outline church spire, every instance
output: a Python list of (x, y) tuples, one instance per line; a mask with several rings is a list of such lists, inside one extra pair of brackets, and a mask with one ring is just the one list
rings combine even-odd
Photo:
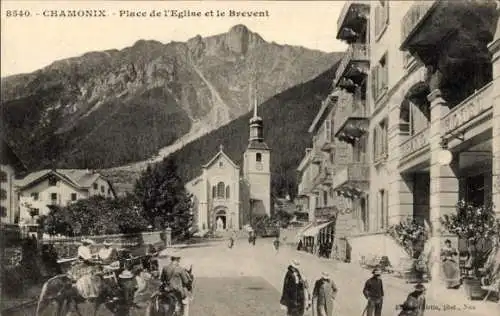
[(258, 111), (257, 95), (257, 91), (255, 90), (253, 95), (254, 109), (253, 117), (250, 120), (250, 135), (249, 139), (250, 143), (254, 142), (258, 142), (261, 143), (264, 141), (263, 134), (263, 122), (262, 118), (258, 116), (257, 109)]

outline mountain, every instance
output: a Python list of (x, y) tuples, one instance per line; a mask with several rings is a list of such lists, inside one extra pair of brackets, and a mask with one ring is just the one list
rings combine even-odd
[[(266, 142), (272, 150), (271, 159), (272, 183), (273, 196), (284, 197), (288, 194), (293, 198), (296, 193), (296, 169), (305, 153), (305, 149), (312, 145), (312, 136), (308, 132), (309, 127), (320, 108), (322, 102), (331, 91), (331, 85), (338, 63), (325, 72), (307, 82), (291, 88), (271, 98), (259, 106), (258, 112), (264, 121), (264, 137)], [(222, 143), (224, 150), (235, 163), (242, 165), (242, 157), (248, 143), (249, 133), (249, 119), (253, 116), (250, 112), (186, 145), (170, 155), (177, 161), (178, 171), (185, 182), (201, 174), (201, 166), (208, 162), (217, 152)], [(128, 167), (101, 171), (109, 177), (113, 183), (133, 183), (134, 179), (138, 177), (140, 170)]]
[(148, 159), (159, 152), (164, 155), (203, 135), (247, 113), (250, 109), (249, 87), (251, 82), (258, 93), (259, 103), (295, 85), (308, 81), (332, 66), (340, 58), (338, 53), (326, 53), (292, 46), (266, 42), (260, 35), (249, 30), (243, 25), (236, 25), (226, 33), (208, 37), (196, 36), (186, 42), (172, 42), (165, 44), (155, 41), (140, 40), (129, 48), (88, 53), (81, 56), (57, 61), (46, 67), (32, 73), (6, 77), (1, 79), (1, 105), (2, 133), (31, 170), (47, 167), (100, 169), (120, 166)]

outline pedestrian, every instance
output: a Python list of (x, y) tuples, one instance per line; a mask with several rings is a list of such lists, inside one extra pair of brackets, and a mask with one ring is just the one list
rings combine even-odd
[(322, 272), (321, 278), (315, 283), (312, 295), (313, 299), (313, 311), (315, 311), (317, 316), (333, 316), (333, 308), (334, 300), (338, 291), (335, 283), (332, 281), (328, 272)]
[(402, 310), (399, 316), (424, 316), (426, 300), (425, 297), (425, 289), (426, 291), (424, 284), (419, 283), (415, 286), (415, 290), (408, 295), (406, 301), (401, 306)]
[(278, 251), (279, 253), (280, 242), (279, 237), (277, 237), (273, 242), (274, 247), (277, 255)]
[(366, 313), (367, 316), (381, 316), (382, 307), (383, 303), (384, 292), (383, 287), (383, 283), (380, 277), (381, 271), (378, 267), (372, 271), (373, 276), (365, 282), (365, 285), (363, 290), (363, 294), (367, 300)]
[(289, 265), (284, 279), (282, 295), (280, 300), (281, 308), (287, 312), (286, 316), (303, 316), (308, 304), (309, 298), (307, 282), (301, 274), (299, 270), (300, 264), (298, 260), (293, 260), (290, 265)]

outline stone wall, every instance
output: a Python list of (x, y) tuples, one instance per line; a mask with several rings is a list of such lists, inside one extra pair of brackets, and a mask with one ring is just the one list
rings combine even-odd
[(66, 238), (68, 237), (60, 238), (56, 237), (52, 238), (43, 238), (43, 244), (52, 244), (57, 252), (59, 258), (71, 258), (76, 257), (78, 247), (80, 244), (81, 240), (87, 238), (93, 240), (96, 244), (92, 246), (94, 252), (101, 248), (104, 241), (108, 241), (116, 248), (137, 249), (149, 244), (156, 245), (154, 246), (164, 245), (164, 233), (160, 231), (148, 232), (133, 234), (118, 234), (110, 235), (88, 236)]

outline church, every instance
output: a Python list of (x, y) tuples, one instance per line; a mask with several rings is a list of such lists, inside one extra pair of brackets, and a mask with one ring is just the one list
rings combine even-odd
[(263, 119), (257, 115), (257, 104), (255, 103), (253, 116), (250, 120), (250, 132), (249, 143), (246, 150), (243, 154), (243, 169), (232, 161), (230, 157), (225, 153), (222, 145), (212, 159), (202, 167), (201, 175), (186, 184), (187, 191), (193, 194), (194, 204), (193, 208), (194, 220), (194, 225), (200, 231), (215, 231), (240, 230), (249, 223), (253, 215), (271, 215), (271, 194), (270, 149), (264, 141), (263, 132)]

